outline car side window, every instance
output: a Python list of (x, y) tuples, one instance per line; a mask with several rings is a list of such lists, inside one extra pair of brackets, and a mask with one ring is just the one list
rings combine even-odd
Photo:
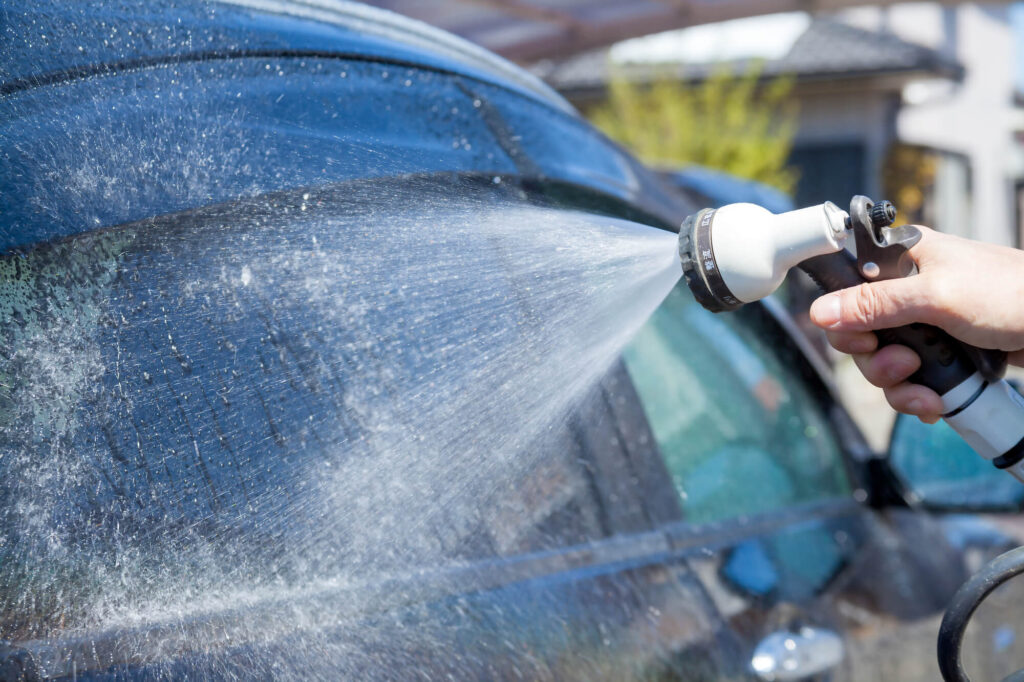
[[(515, 295), (532, 277), (577, 272), (551, 262), (533, 271), (508, 254), (519, 233), (481, 230), (487, 215), (568, 216), (537, 207), (511, 180), (443, 175), (369, 180), (221, 205), (0, 253), (0, 350), (0, 397), (0, 640), (20, 640), (94, 622), (88, 604), (110, 602), (113, 589), (124, 604), (148, 604), (152, 594), (175, 594), (188, 566), (217, 588), (282, 579), (303, 584), (339, 575), (357, 575), (555, 549), (651, 528), (625, 460), (647, 439), (641, 428), (623, 423), (629, 410), (612, 402), (605, 384), (592, 384), (577, 406), (546, 399), (550, 373), (500, 360), (546, 336), (536, 300)], [(464, 267), (447, 279), (422, 266), (425, 255)], [(122, 581), (90, 581), (117, 561)], [(424, 251), (425, 227), (443, 226)], [(479, 274), (466, 276), (467, 249)], [(516, 412), (510, 403), (541, 396)], [(496, 390), (506, 391), (497, 402), (483, 399)]]
[(626, 365), (681, 501), (686, 520), (710, 522), (848, 494), (850, 487), (838, 444), (823, 408), (785, 355), (787, 346), (780, 332), (746, 311), (724, 315), (709, 313), (694, 301), (683, 283), (678, 284), (624, 352)]

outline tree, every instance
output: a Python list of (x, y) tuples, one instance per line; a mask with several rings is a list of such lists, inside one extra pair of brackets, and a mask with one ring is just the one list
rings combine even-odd
[(608, 100), (588, 111), (588, 118), (608, 135), (630, 149), (643, 160), (653, 165), (672, 166), (698, 164), (768, 184), (792, 194), (798, 176), (797, 171), (786, 166), (795, 130), (797, 107), (792, 98), (793, 78), (784, 76), (761, 83), (761, 66), (756, 64), (743, 75), (733, 75), (728, 67), (717, 68), (704, 82), (692, 84), (663, 75), (648, 85), (635, 85), (620, 71), (613, 72), (608, 89)]

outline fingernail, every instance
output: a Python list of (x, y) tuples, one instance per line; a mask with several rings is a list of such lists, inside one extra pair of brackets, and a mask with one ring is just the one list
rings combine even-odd
[(836, 326), (839, 322), (840, 318), (840, 296), (837, 294), (830, 294), (816, 300), (812, 306), (812, 310), (815, 323), (819, 326), (831, 328)]
[(907, 405), (907, 411), (912, 414), (916, 415), (922, 413), (923, 404), (920, 399), (912, 399)]

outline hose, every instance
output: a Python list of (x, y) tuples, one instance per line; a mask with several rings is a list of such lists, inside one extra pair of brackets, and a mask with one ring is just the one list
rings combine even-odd
[[(961, 586), (954, 596), (941, 622), (937, 644), (938, 665), (944, 682), (970, 682), (960, 660), (962, 641), (969, 620), (982, 601), (996, 588), (1010, 579), (1024, 572), (1024, 547), (1019, 547), (1003, 554), (990, 561)], [(1016, 674), (1006, 679), (1018, 679)]]

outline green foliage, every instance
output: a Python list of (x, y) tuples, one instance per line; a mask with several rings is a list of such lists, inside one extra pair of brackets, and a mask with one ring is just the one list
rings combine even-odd
[(786, 166), (796, 125), (796, 106), (791, 97), (793, 77), (780, 77), (761, 84), (759, 64), (742, 75), (734, 76), (726, 66), (716, 70), (703, 82), (691, 84), (667, 77), (659, 78), (649, 85), (635, 85), (620, 72), (614, 72), (609, 84), (608, 100), (587, 113), (594, 124), (648, 163), (666, 166), (698, 164), (768, 184), (792, 194), (798, 176), (796, 171)]

